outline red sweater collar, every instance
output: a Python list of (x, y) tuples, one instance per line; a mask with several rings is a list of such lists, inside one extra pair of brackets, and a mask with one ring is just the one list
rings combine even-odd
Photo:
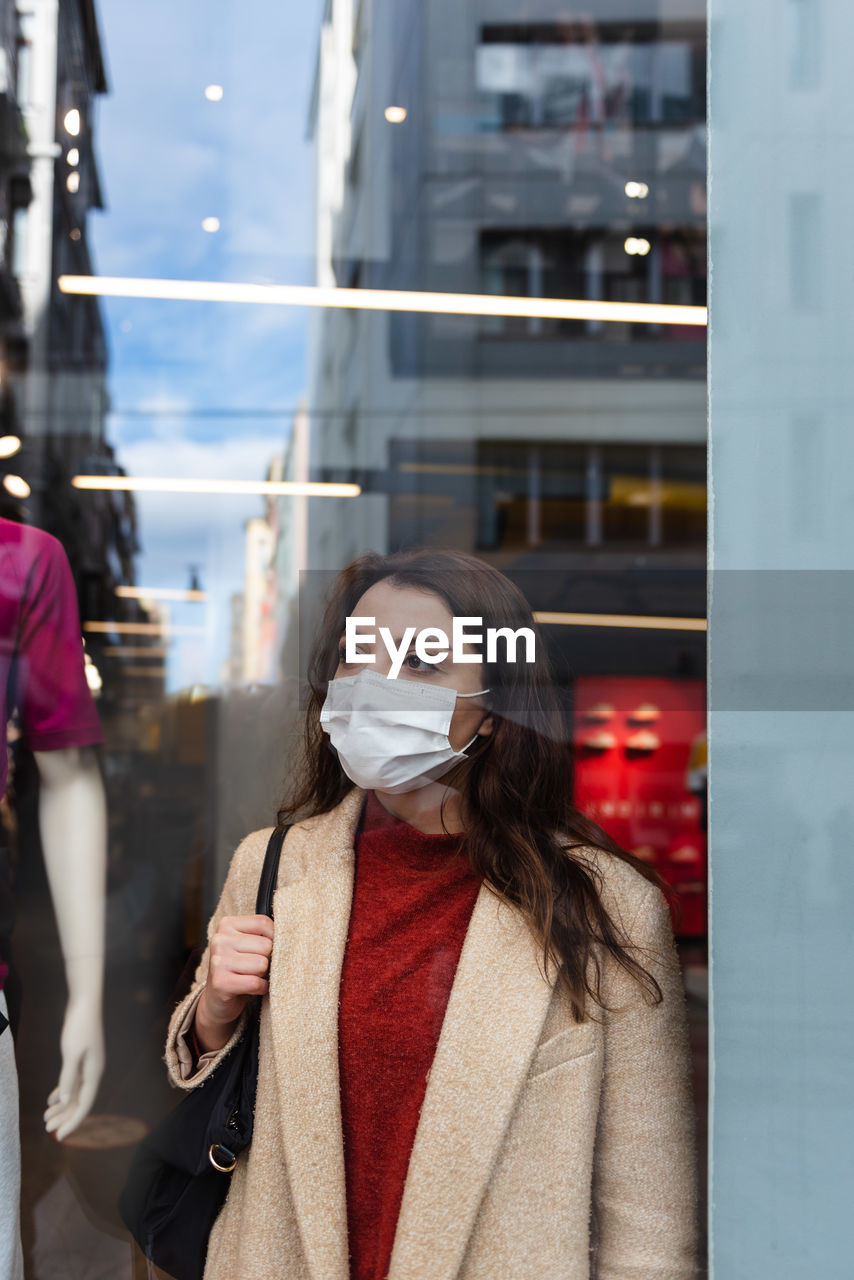
[(367, 836), (371, 846), (380, 852), (413, 867), (434, 868), (437, 856), (442, 860), (460, 850), (461, 838), (459, 834), (436, 834), (424, 833), (388, 812), (379, 801), (374, 792), (370, 790), (367, 794), (357, 837), (360, 842)]

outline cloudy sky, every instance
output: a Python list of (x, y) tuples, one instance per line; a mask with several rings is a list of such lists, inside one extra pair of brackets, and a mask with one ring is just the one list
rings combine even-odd
[[(323, 0), (284, 5), (280, 0), (149, 0), (99, 0), (99, 16), (111, 92), (99, 102), (96, 143), (107, 210), (90, 216), (89, 229), (96, 271), (100, 274), (287, 283), (310, 282), (313, 278), (312, 155), (304, 135)], [(259, 479), (287, 441), (291, 411), (306, 388), (307, 313), (280, 308), (117, 300), (103, 303), (110, 350), (111, 415), (107, 430), (130, 474)], [(243, 584), (243, 521), (261, 510), (260, 499), (139, 496), (142, 547), (137, 578), (142, 585), (186, 587), (192, 563), (211, 597), (206, 605), (179, 606), (174, 621), (206, 626), (206, 642), (176, 641), (170, 657), (169, 686), (174, 689), (199, 680), (215, 682), (228, 645), (228, 597)], [(223, 86), (223, 100), (210, 103), (203, 92), (210, 83)], [(207, 234), (200, 225), (207, 216), (220, 219), (220, 232)]]

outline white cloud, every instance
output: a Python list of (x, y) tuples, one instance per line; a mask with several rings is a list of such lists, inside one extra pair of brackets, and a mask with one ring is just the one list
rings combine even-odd
[[(255, 435), (238, 432), (226, 440), (202, 441), (184, 438), (174, 429), (165, 428), (150, 437), (122, 446), (120, 461), (129, 475), (141, 477), (262, 480), (271, 459), (285, 448), (285, 434)], [(156, 526), (159, 540), (175, 541), (182, 534), (210, 528), (214, 519), (224, 520), (233, 528), (239, 529), (243, 520), (262, 511), (262, 499), (212, 495), (141, 494), (136, 495), (143, 534)]]

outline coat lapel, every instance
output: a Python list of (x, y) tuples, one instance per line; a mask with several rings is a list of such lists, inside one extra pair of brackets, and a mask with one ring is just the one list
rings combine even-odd
[(305, 1254), (313, 1280), (349, 1280), (346, 1199), (338, 1067), (338, 1007), (340, 976), (349, 923), (353, 881), (353, 836), (365, 793), (354, 789), (334, 811), (300, 825), (289, 834), (274, 902), (275, 940), (271, 964), (269, 997), (284, 1151)]
[(405, 1185), (388, 1280), (450, 1280), (457, 1275), (484, 1191), (545, 1019), (553, 988), (541, 973), (541, 952), (521, 915), (482, 886), (472, 914), (428, 1082)]

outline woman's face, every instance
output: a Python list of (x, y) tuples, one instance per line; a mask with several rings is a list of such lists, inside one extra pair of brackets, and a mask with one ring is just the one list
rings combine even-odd
[[(388, 628), (395, 645), (399, 646), (406, 629), (414, 627), (417, 633), (427, 628), (440, 629), (451, 638), (453, 617), (444, 601), (438, 595), (382, 580), (367, 590), (354, 607), (353, 616), (374, 618), (373, 632), (377, 639), (376, 644), (362, 642), (357, 647), (360, 652), (375, 659), (372, 664), (363, 660), (349, 663), (345, 661), (345, 638), (342, 633), (339, 642), (339, 662), (333, 678), (357, 675), (363, 668), (388, 677), (393, 661), (379, 635), (380, 627)], [(485, 688), (485, 674), (481, 663), (455, 663), (450, 655), (440, 662), (427, 664), (416, 655), (414, 642), (404, 658), (397, 678), (453, 689), (462, 694), (473, 694)], [(475, 696), (456, 700), (448, 736), (453, 750), (460, 750), (478, 733), (485, 736), (493, 731), (493, 717), (486, 716), (483, 701)], [(467, 645), (465, 651), (472, 652), (472, 646)]]

